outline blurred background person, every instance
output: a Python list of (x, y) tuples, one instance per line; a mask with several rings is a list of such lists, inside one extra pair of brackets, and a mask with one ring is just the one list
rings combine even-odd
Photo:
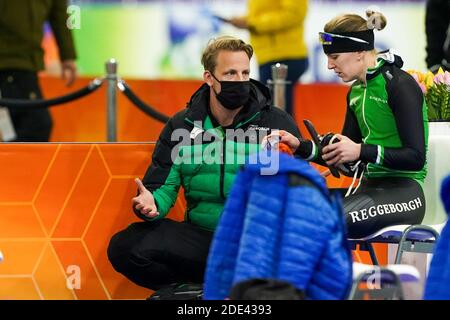
[(248, 12), (246, 16), (230, 18), (229, 22), (236, 27), (249, 30), (250, 34), (250, 42), (254, 48), (258, 60), (259, 68), (260, 81), (267, 85), (267, 80), (272, 78), (271, 65), (278, 63), (286, 64), (288, 67), (288, 74), (286, 80), (292, 82), (286, 86), (285, 97), (286, 105), (285, 109), (289, 114), (293, 115), (294, 111), (293, 90), (296, 83), (308, 67), (308, 52), (304, 36), (304, 24), (308, 6), (308, 0), (282, 0), (278, 1), (266, 0), (248, 0)]
[[(66, 25), (68, 16), (67, 11), (67, 0), (24, 0), (18, 1), (0, 0), (0, 93), (2, 98), (23, 99), (42, 99), (37, 72), (44, 70), (44, 52), (41, 46), (45, 22), (48, 21), (54, 33), (60, 56), (62, 78), (66, 80), (66, 85), (70, 86), (76, 78), (76, 66), (75, 62), (76, 54), (71, 31)], [(2, 138), (6, 141), (29, 142), (44, 142), (49, 140), (52, 127), (52, 119), (48, 108), (38, 108), (34, 109), (2, 108), (1, 117), (2, 123), (11, 122), (13, 127), (7, 138), (4, 133)]]
[(445, 70), (450, 71), (450, 0), (427, 0), (426, 9), (426, 59), (427, 67), (435, 74), (441, 66)]

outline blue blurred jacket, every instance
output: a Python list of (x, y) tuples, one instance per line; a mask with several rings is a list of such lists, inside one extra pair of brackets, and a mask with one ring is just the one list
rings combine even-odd
[[(450, 225), (447, 223), (443, 229), (437, 243), (431, 263), (426, 285), (424, 297), (425, 300), (450, 300)], [(447, 214), (450, 214), (450, 175), (442, 182), (441, 193), (441, 197)]]
[[(317, 171), (304, 161), (295, 159), (285, 154), (272, 154), (270, 161), (278, 161), (279, 169), (276, 175), (261, 175), (261, 170), (268, 167), (261, 163), (268, 163), (267, 155), (260, 153), (258, 163), (246, 165), (236, 178), (211, 245), (205, 277), (204, 299), (226, 299), (233, 285), (242, 281), (255, 278), (269, 278), (287, 281), (305, 293), (308, 299), (346, 299), (351, 286), (352, 278), (352, 257), (347, 242), (344, 218), (339, 197), (330, 196), (324, 180)], [(250, 163), (258, 162), (254, 159)]]

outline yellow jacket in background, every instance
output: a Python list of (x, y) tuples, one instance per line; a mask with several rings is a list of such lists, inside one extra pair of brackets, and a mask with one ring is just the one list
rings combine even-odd
[(288, 59), (297, 59), (306, 58), (308, 53), (303, 33), (304, 31), (304, 23), (308, 6), (308, 0), (248, 0), (248, 14), (246, 18), (250, 33), (250, 42), (254, 49), (259, 64), (263, 64), (270, 61)]

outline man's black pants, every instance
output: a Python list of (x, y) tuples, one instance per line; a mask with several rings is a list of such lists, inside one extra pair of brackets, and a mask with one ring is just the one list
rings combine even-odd
[(154, 221), (133, 223), (124, 230), (119, 232), (112, 237), (107, 251), (109, 259), (115, 270), (121, 273), (136, 284), (153, 290), (157, 290), (170, 284), (184, 282), (203, 283), (204, 274), (210, 245), (213, 236), (213, 232), (208, 231), (188, 222), (178, 222), (168, 219), (162, 219)]
[[(52, 121), (50, 113), (47, 108), (8, 108), (17, 137), (13, 142), (45, 142), (49, 141), (52, 125)], [(2, 98), (30, 100), (37, 99), (42, 99), (42, 95), (39, 84), (37, 73), (32, 71), (18, 70), (0, 70), (0, 92)]]

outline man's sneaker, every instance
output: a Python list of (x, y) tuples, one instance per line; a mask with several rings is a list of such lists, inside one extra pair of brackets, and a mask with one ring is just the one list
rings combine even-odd
[(147, 300), (202, 300), (203, 296), (203, 284), (186, 283), (182, 284), (178, 283), (179, 284), (172, 284), (166, 287), (160, 289), (153, 293)]

